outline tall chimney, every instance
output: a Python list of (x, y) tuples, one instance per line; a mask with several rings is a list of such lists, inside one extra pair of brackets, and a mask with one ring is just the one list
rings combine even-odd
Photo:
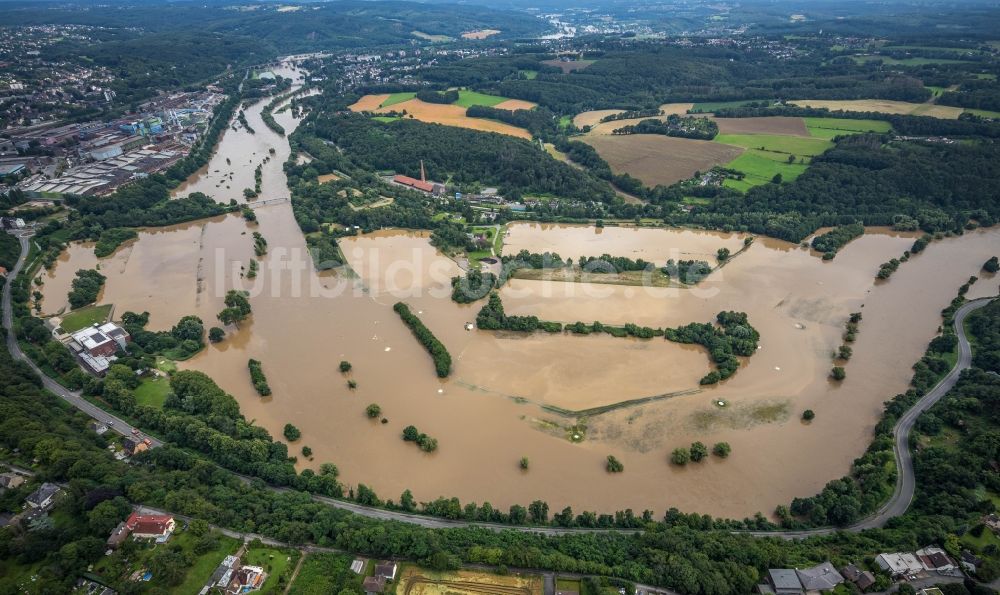
[(421, 172), (421, 181), (426, 181), (426, 177), (424, 164), (423, 160), (420, 160)]

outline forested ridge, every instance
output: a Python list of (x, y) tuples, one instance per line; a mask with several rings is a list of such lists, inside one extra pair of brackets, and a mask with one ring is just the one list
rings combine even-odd
[[(423, 74), (426, 80), (451, 84), (477, 86), (503, 96), (533, 101), (560, 113), (574, 113), (594, 109), (614, 108), (631, 109), (656, 108), (662, 103), (705, 100), (718, 101), (745, 99), (806, 98), (838, 99), (877, 98), (924, 102), (930, 95), (918, 79), (894, 73), (877, 73), (851, 62), (821, 63), (814, 58), (778, 59), (762, 51), (697, 46), (684, 48), (614, 40), (597, 41), (588, 56), (597, 61), (585, 69), (566, 74), (541, 62), (546, 55), (523, 55), (446, 63)], [(532, 81), (518, 76), (518, 71), (526, 69), (539, 71)]]
[(347, 114), (317, 117), (311, 132), (320, 138), (333, 143), (357, 166), (370, 170), (388, 170), (419, 178), (422, 159), (429, 179), (440, 181), (450, 180), (454, 184), (480, 184), (497, 186), (506, 198), (518, 198), (527, 193), (552, 193), (561, 197), (583, 201), (611, 201), (614, 196), (611, 188), (585, 173), (555, 159), (527, 141), (495, 133), (486, 133), (404, 119), (388, 123), (380, 123), (362, 115)]
[(815, 158), (809, 168), (792, 183), (763, 185), (751, 189), (746, 195), (722, 196), (697, 209), (686, 219), (690, 222), (717, 228), (742, 228), (792, 241), (799, 241), (821, 226), (851, 223), (858, 218), (866, 225), (892, 225), (900, 215), (917, 221), (920, 228), (930, 232), (961, 229), (970, 217), (985, 226), (993, 225), (1000, 215), (1000, 147), (991, 143), (959, 143), (949, 144), (900, 142), (884, 145), (881, 137), (861, 135), (841, 140), (835, 148)]

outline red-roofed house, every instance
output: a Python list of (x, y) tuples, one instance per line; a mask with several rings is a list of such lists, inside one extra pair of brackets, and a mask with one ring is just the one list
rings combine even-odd
[(125, 522), (126, 527), (136, 539), (154, 539), (159, 542), (163, 542), (167, 540), (175, 529), (175, 522), (174, 518), (168, 515), (140, 515), (133, 512)]

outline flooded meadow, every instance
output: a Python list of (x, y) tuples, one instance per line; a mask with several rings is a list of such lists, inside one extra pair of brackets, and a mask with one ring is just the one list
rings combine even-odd
[[(761, 348), (728, 381), (706, 389), (697, 383), (712, 367), (705, 349), (654, 339), (467, 331), (483, 302), (463, 306), (450, 300), (450, 278), (462, 273), (457, 264), (430, 246), (428, 233), (386, 230), (340, 241), (349, 269), (316, 273), (287, 200), (256, 208), (256, 225), (234, 215), (143, 232), (107, 259), (95, 259), (92, 244), (73, 244), (43, 279), (43, 313), (52, 314), (66, 306), (66, 295), (75, 270), (99, 265), (108, 280), (99, 302), (115, 304), (115, 317), (128, 310), (151, 312), (150, 328), (168, 328), (182, 316), (195, 313), (212, 327), (228, 288), (248, 289), (253, 316), (180, 367), (204, 371), (237, 398), (245, 415), (278, 436), (287, 422), (303, 432), (290, 451), (311, 447), (314, 459), (299, 458), (301, 468), (334, 461), (347, 485), (367, 484), (383, 498), (397, 499), (408, 488), (420, 502), (446, 495), (501, 507), (545, 499), (554, 510), (654, 510), (659, 516), (668, 508), (740, 518), (817, 492), (829, 480), (842, 476), (867, 445), (884, 401), (906, 389), (912, 366), (940, 326), (940, 313), (971, 274), (982, 276), (968, 297), (996, 295), (998, 278), (979, 273), (982, 262), (1000, 250), (1000, 228), (939, 240), (901, 266), (888, 282), (874, 281), (879, 264), (904, 253), (914, 237), (875, 230), (850, 243), (830, 262), (800, 246), (762, 237), (693, 288), (644, 287), (513, 279), (500, 290), (507, 312), (563, 322), (631, 323), (659, 327), (711, 321), (722, 310), (744, 311), (761, 335)], [(669, 258), (714, 261), (717, 248), (742, 249), (744, 235), (690, 230), (520, 224), (510, 225), (503, 253), (555, 251), (566, 257), (615, 255), (663, 263)], [(262, 163), (262, 200), (289, 196), (282, 165), (289, 157), (288, 140), (271, 132), (259, 117), (265, 100), (245, 110), (255, 132), (227, 129), (211, 162), (176, 193), (205, 192), (221, 202), (243, 201), (243, 188), (253, 187), (253, 170)], [(455, 363), (450, 378), (437, 379), (431, 359), (391, 308), (403, 300), (447, 347)], [(669, 451), (694, 441), (731, 443), (732, 456), (680, 469), (669, 464)], [(827, 377), (848, 316), (858, 310), (864, 315), (844, 382), (832, 383)], [(439, 440), (439, 450), (428, 455), (399, 438), (408, 424)], [(249, 357), (261, 361), (274, 395), (258, 398), (246, 371)], [(266, 237), (269, 249), (254, 280), (240, 274), (253, 256), (253, 231)], [(610, 453), (625, 463), (625, 473), (608, 474), (603, 463)], [(378, 402), (388, 423), (367, 419), (365, 407)], [(286, 110), (274, 116), (288, 132), (298, 123)], [(799, 420), (805, 408), (817, 413), (809, 425)], [(353, 364), (348, 375), (337, 370), (341, 359)], [(520, 457), (531, 459), (530, 472), (519, 469)]]

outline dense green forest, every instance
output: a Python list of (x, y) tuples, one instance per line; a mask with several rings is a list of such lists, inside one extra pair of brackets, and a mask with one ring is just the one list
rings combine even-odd
[(422, 160), (429, 179), (460, 185), (479, 184), (497, 186), (505, 198), (516, 199), (528, 193), (544, 194), (552, 193), (562, 197), (584, 201), (611, 201), (614, 196), (611, 188), (581, 171), (555, 159), (528, 141), (494, 133), (486, 133), (404, 119), (388, 123), (381, 123), (363, 115), (345, 114), (324, 116), (306, 124), (307, 131), (338, 146), (355, 165), (372, 171), (387, 170), (419, 178)]
[[(461, 85), (472, 85), (504, 96), (536, 102), (558, 113), (576, 113), (592, 109), (613, 108), (633, 109), (654, 108), (665, 102), (686, 101), (723, 101), (743, 99), (806, 98), (838, 99), (877, 98), (922, 102), (930, 96), (920, 80), (903, 75), (879, 72), (852, 62), (824, 63), (808, 56), (780, 59), (762, 50), (746, 50), (701, 46), (683, 48), (623, 40), (598, 40), (587, 57), (598, 60), (585, 69), (566, 74), (540, 61), (550, 56), (529, 54), (445, 63), (422, 74), (426, 80)], [(518, 75), (523, 70), (538, 71), (537, 77), (530, 80)]]
[(809, 169), (792, 183), (770, 184), (753, 188), (745, 195), (720, 196), (686, 216), (686, 221), (718, 228), (740, 228), (792, 241), (799, 241), (821, 226), (849, 223), (859, 219), (866, 225), (892, 225), (904, 217), (930, 232), (962, 229), (970, 218), (985, 226), (993, 225), (1000, 216), (1000, 149), (992, 143), (956, 143), (952, 144), (900, 142), (886, 144), (877, 136), (860, 135), (840, 140), (835, 148), (814, 159)]

